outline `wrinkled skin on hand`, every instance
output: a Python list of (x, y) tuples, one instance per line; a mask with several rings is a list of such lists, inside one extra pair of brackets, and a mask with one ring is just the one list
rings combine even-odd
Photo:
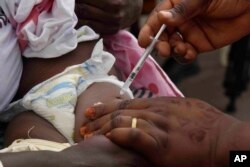
[[(84, 141), (74, 146), (70, 147), (66, 149), (60, 153), (62, 158), (66, 159), (69, 164), (66, 164), (67, 167), (77, 167), (81, 166), (84, 167), (86, 166), (97, 167), (150, 167), (150, 165), (143, 159), (139, 156), (132, 152), (121, 148), (110, 141), (106, 138), (102, 136), (97, 136), (90, 139)], [(63, 166), (65, 164), (61, 164), (60, 166), (62, 165)]]
[(198, 53), (209, 51), (222, 47), (235, 41), (250, 33), (250, 1), (244, 0), (167, 0), (163, 0), (150, 15), (146, 23), (141, 30), (139, 37), (139, 42), (142, 47), (145, 47), (149, 45), (151, 41), (150, 36), (155, 36), (162, 24), (166, 24), (168, 30), (161, 37), (156, 47), (161, 55), (166, 56), (172, 55), (181, 63), (187, 63), (193, 61), (196, 57)]
[[(104, 134), (114, 142), (124, 147), (131, 148), (142, 154), (156, 166), (163, 167), (171, 166), (172, 167), (192, 167), (196, 166), (205, 167), (217, 167), (228, 166), (229, 158), (229, 150), (233, 148), (238, 149), (237, 145), (239, 134), (239, 129), (243, 126), (242, 122), (221, 112), (212, 106), (202, 101), (196, 99), (184, 98), (160, 97), (151, 99), (137, 99), (121, 101), (117, 101), (107, 104), (100, 104), (93, 106), (86, 110), (85, 114), (92, 122), (85, 125), (82, 128), (88, 136)], [(131, 128), (132, 118), (137, 118), (137, 124), (136, 128)]]
[(129, 27), (132, 24), (137, 20), (141, 12), (142, 8), (143, 1), (141, 0), (76, 0), (76, 4), (75, 11), (79, 19), (78, 26), (87, 25), (94, 29), (97, 33), (104, 34), (113, 34), (117, 32), (118, 30)]

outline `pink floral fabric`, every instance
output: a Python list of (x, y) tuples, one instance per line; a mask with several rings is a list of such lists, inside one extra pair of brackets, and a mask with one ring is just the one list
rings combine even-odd
[[(113, 54), (116, 58), (116, 62), (115, 66), (120, 69), (124, 80), (128, 77), (133, 68), (138, 61), (144, 50), (138, 44), (137, 39), (127, 31), (123, 30), (114, 35), (104, 37), (104, 43), (107, 50)], [(172, 96), (183, 97), (183, 95), (173, 83), (162, 69), (152, 57), (150, 56), (145, 63), (133, 82), (132, 85), (135, 89), (145, 88), (149, 90), (155, 94), (153, 95), (160, 96)]]

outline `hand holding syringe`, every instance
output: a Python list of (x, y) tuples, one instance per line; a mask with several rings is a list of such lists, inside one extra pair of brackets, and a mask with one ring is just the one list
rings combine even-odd
[(124, 93), (129, 87), (135, 78), (136, 76), (139, 72), (147, 58), (149, 56), (153, 49), (161, 34), (165, 29), (166, 27), (166, 25), (162, 25), (160, 29), (156, 35), (153, 39), (151, 43), (145, 50), (138, 62), (134, 68), (125, 82), (120, 92), (120, 95), (123, 95)]

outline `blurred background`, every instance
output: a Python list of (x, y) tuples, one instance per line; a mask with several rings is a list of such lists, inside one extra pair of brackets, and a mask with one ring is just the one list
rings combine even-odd
[[(231, 45), (211, 52), (199, 55), (197, 61), (187, 65), (180, 65), (170, 58), (163, 58), (153, 52), (153, 57), (157, 60), (162, 67), (186, 97), (191, 97), (203, 100), (223, 111), (236, 117), (242, 120), (250, 120), (250, 111), (248, 111), (250, 107), (250, 92), (247, 88), (249, 87), (250, 51), (250, 36), (243, 38)], [(140, 28), (144, 23), (146, 19), (155, 6), (160, 0), (144, 0), (144, 6), (141, 17), (131, 28), (131, 32), (137, 37)]]

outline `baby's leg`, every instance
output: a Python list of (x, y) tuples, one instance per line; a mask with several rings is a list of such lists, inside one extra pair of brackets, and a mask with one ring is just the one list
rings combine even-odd
[(9, 124), (6, 130), (5, 135), (5, 139), (4, 141), (6, 146), (10, 145), (14, 140), (19, 139), (28, 139), (30, 138), (41, 139), (58, 142), (63, 143), (67, 143), (67, 141), (50, 123), (39, 116), (32, 112), (27, 111), (27, 112), (22, 113), (15, 117)]

